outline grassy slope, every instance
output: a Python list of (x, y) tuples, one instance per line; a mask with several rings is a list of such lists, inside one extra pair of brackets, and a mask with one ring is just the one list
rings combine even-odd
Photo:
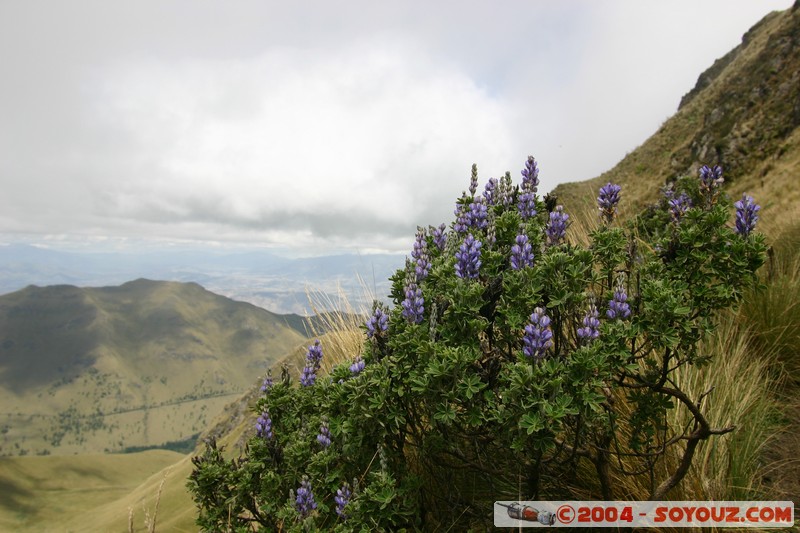
[(799, 98), (800, 82), (796, 79), (800, 66), (800, 10), (769, 14), (748, 32), (743, 43), (726, 66), (713, 73), (713, 80), (664, 123), (658, 131), (610, 170), (591, 180), (559, 185), (554, 191), (569, 213), (575, 213), (579, 221), (588, 220), (590, 228), (595, 218), (595, 198), (600, 186), (610, 181), (623, 185), (622, 213), (634, 214), (656, 199), (661, 186), (681, 175), (695, 175), (700, 164), (720, 164), (725, 168), (728, 192), (735, 198), (747, 191), (763, 204), (762, 216), (768, 229), (776, 229), (770, 219), (784, 219), (787, 211), (797, 218), (800, 195), (797, 178), (800, 167), (800, 132), (796, 127), (800, 118)]
[(305, 339), (292, 321), (246, 303), (236, 302), (204, 290), (200, 285), (139, 280), (117, 287), (82, 289), (68, 286), (30, 287), (0, 298), (0, 454), (66, 454), (123, 450), (130, 446), (149, 446), (184, 439), (201, 432), (221, 408), (248, 388), (270, 363)]
[[(153, 450), (135, 454), (115, 455), (98, 454), (67, 457), (14, 457), (0, 458), (0, 531), (76, 531), (101, 530), (80, 525), (106, 502), (131, 494), (141, 484), (164, 468), (181, 460), (185, 457), (175, 452), (160, 450)], [(78, 525), (69, 529), (65, 525), (69, 517), (74, 517)], [(135, 508), (141, 509), (141, 504), (137, 504)]]

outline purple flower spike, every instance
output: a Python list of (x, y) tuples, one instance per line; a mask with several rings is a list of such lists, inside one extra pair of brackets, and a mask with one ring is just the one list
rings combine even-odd
[(317, 508), (317, 505), (314, 499), (311, 485), (306, 476), (304, 476), (300, 488), (298, 488), (296, 496), (295, 507), (297, 511), (301, 516), (303, 518), (307, 517), (311, 512)]
[(380, 306), (377, 305), (372, 316), (366, 323), (367, 333), (367, 338), (379, 337), (388, 330), (388, 316)]
[(523, 177), (522, 184), (522, 191), (535, 195), (537, 191), (539, 183), (538, 174), (539, 176), (539, 171), (538, 166), (533, 156), (529, 156), (526, 162), (525, 168), (521, 172)]
[(272, 423), (269, 412), (265, 409), (262, 413), (258, 418), (255, 425), (257, 437), (262, 438), (269, 440), (273, 438), (272, 427)]
[(458, 204), (454, 212), (455, 216), (457, 217), (454, 226), (454, 231), (460, 234), (465, 233), (468, 231), (470, 224), (470, 218), (468, 208), (462, 204)]
[(560, 244), (565, 237), (569, 215), (563, 211), (563, 206), (558, 205), (556, 209), (549, 214), (549, 220), (546, 229), (546, 233), (549, 245), (554, 246)]
[(491, 206), (495, 205), (496, 195), (496, 189), (499, 181), (495, 178), (490, 178), (485, 187), (483, 195), (487, 205)]
[(532, 247), (528, 240), (527, 234), (518, 234), (515, 240), (515, 245), (512, 246), (511, 251), (511, 265), (513, 270), (520, 270), (533, 264), (534, 255), (532, 251)]
[(432, 234), (434, 245), (438, 248), (439, 252), (444, 250), (447, 242), (446, 228), (446, 224), (442, 224), (437, 228), (432, 229)]
[(759, 218), (758, 213), (761, 207), (755, 203), (754, 199), (750, 196), (743, 194), (742, 199), (736, 202), (735, 201), (736, 215), (735, 230), (737, 234), (746, 237), (753, 231)]
[(713, 203), (724, 180), (722, 176), (723, 172), (722, 168), (719, 166), (714, 166), (712, 169), (707, 166), (702, 166), (699, 171), (700, 183), (700, 192), (706, 197), (710, 203)]
[(323, 355), (321, 345), (319, 340), (317, 339), (313, 345), (309, 346), (306, 357), (308, 363), (313, 367), (314, 371), (319, 370), (321, 362)]
[(468, 215), (468, 226), (478, 229), (485, 229), (488, 224), (487, 218), (488, 212), (486, 204), (482, 198), (478, 198), (470, 204)]
[(301, 374), (300, 380), (300, 384), (305, 387), (311, 386), (315, 384), (316, 380), (316, 371), (310, 363), (307, 363), (304, 367)]
[(334, 500), (336, 504), (336, 514), (344, 520), (348, 517), (345, 512), (345, 509), (351, 499), (352, 493), (349, 485), (346, 481), (339, 490), (338, 488)]
[(423, 321), (424, 305), (424, 301), (421, 290), (415, 283), (411, 283), (406, 287), (405, 294), (406, 298), (401, 303), (403, 310), (401, 314), (405, 318), (412, 324), (418, 324)]
[(598, 317), (599, 313), (595, 305), (591, 305), (589, 310), (583, 319), (583, 327), (577, 329), (577, 336), (581, 339), (588, 341), (598, 338), (600, 334), (599, 328), (600, 326), (600, 322)]
[(609, 308), (606, 313), (607, 317), (612, 320), (616, 318), (624, 319), (630, 316), (630, 307), (627, 301), (627, 295), (623, 286), (619, 284), (613, 295), (613, 299), (609, 301)]
[(525, 356), (533, 359), (538, 362), (544, 358), (546, 350), (553, 345), (552, 338), (552, 332), (550, 325), (551, 321), (542, 308), (537, 307), (534, 311), (530, 318), (530, 322), (525, 328), (525, 332), (523, 338), (523, 352)]
[(522, 192), (519, 197), (518, 204), (518, 209), (521, 219), (525, 221), (535, 216), (537, 213), (535, 201), (535, 193), (531, 192)]
[(323, 421), (321, 425), (319, 433), (316, 438), (317, 442), (324, 448), (330, 447), (331, 443), (330, 432), (328, 424), (326, 421)]
[(268, 372), (268, 374), (264, 379), (262, 383), (262, 385), (260, 389), (264, 394), (268, 393), (270, 389), (274, 386), (274, 382), (270, 372)]
[(472, 234), (468, 234), (455, 256), (457, 260), (455, 267), (456, 274), (459, 278), (468, 279), (474, 279), (478, 277), (481, 264), (481, 249), (482, 243), (474, 238)]
[(616, 214), (616, 210), (620, 199), (621, 186), (609, 182), (600, 189), (599, 197), (597, 198), (600, 214), (606, 223), (610, 223), (614, 218)]
[(679, 223), (681, 219), (688, 209), (692, 207), (692, 202), (690, 197), (685, 193), (681, 193), (680, 195), (671, 197), (668, 202), (670, 214), (673, 221)]

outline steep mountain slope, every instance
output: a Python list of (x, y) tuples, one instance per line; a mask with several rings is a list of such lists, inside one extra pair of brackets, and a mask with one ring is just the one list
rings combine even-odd
[(679, 110), (659, 128), (657, 132), (609, 171), (592, 180), (560, 185), (553, 191), (570, 212), (578, 213), (583, 206), (592, 209), (598, 188), (609, 180), (623, 185), (623, 204), (629, 215), (656, 199), (660, 187), (682, 175), (695, 175), (699, 166), (719, 164), (724, 168), (729, 193), (735, 198), (747, 191), (763, 205), (762, 217), (765, 222), (791, 211), (796, 213), (800, 200), (798, 173), (800, 167), (800, 5), (798, 1), (790, 10), (770, 13), (743, 36), (742, 43), (701, 75), (696, 86), (683, 98)]
[(301, 343), (305, 338), (300, 317), (277, 315), (257, 307), (218, 296), (193, 283), (158, 282), (140, 279), (117, 287), (89, 288), (83, 289), (71, 286), (30, 287), (0, 298), (0, 454), (58, 454), (115, 451), (190, 439), (231, 399), (250, 387), (275, 359)]

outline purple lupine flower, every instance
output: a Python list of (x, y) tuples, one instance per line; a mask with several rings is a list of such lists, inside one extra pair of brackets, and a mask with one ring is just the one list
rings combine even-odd
[(478, 197), (469, 205), (468, 220), (468, 225), (479, 230), (486, 228), (488, 223), (487, 220), (488, 213), (487, 206), (483, 198)]
[(610, 223), (616, 215), (616, 211), (620, 198), (621, 186), (608, 182), (605, 186), (601, 187), (597, 201), (599, 207), (600, 215), (605, 221), (606, 223)]
[(308, 363), (310, 363), (315, 371), (319, 370), (321, 365), (321, 361), (323, 356), (321, 345), (319, 339), (316, 339), (313, 345), (309, 346), (306, 357)]
[(485, 186), (483, 194), (483, 198), (485, 199), (487, 205), (491, 206), (495, 205), (496, 196), (495, 194), (498, 183), (497, 178), (490, 178)]
[(415, 277), (417, 282), (421, 282), (428, 276), (430, 269), (430, 262), (428, 258), (426, 251), (416, 260), (415, 269)]
[(528, 156), (525, 167), (521, 172), (523, 177), (522, 184), (522, 189), (524, 192), (531, 193), (535, 196), (538, 188), (539, 182), (538, 176), (539, 172), (538, 166), (533, 156)]
[(753, 197), (743, 194), (741, 200), (735, 202), (736, 214), (735, 229), (736, 233), (745, 237), (749, 235), (754, 229), (759, 217), (757, 214), (761, 207), (755, 203)]
[(349, 502), (352, 495), (349, 483), (345, 482), (340, 489), (337, 489), (336, 495), (334, 499), (336, 504), (336, 514), (344, 520), (348, 517), (345, 512), (345, 509)]
[(686, 193), (682, 193), (677, 196), (673, 195), (668, 201), (669, 210), (672, 220), (677, 223), (679, 222), (688, 209), (692, 207), (692, 202), (690, 197)]
[(530, 318), (530, 323), (524, 328), (523, 345), (523, 351), (524, 355), (537, 361), (543, 359), (547, 349), (553, 345), (552, 338), (552, 331), (550, 327), (551, 320), (542, 308), (536, 307)]
[(627, 295), (624, 287), (620, 284), (615, 290), (612, 300), (609, 301), (609, 308), (606, 313), (606, 314), (609, 319), (621, 318), (626, 318), (630, 316), (630, 307), (627, 301)]
[(481, 264), (481, 250), (482, 243), (474, 238), (473, 234), (468, 234), (464, 241), (455, 255), (457, 261), (455, 267), (456, 275), (461, 278), (470, 279), (474, 279), (478, 277)]
[(424, 301), (421, 290), (416, 283), (410, 283), (405, 290), (405, 295), (406, 297), (401, 303), (403, 310), (401, 314), (405, 318), (412, 324), (418, 324), (423, 321), (424, 305)]
[(535, 201), (536, 197), (534, 192), (524, 192), (520, 194), (518, 202), (518, 211), (523, 221), (527, 220), (535, 216), (537, 213)]
[(724, 180), (722, 176), (723, 172), (722, 168), (717, 165), (711, 168), (705, 165), (699, 169), (700, 185), (700, 192), (707, 198), (710, 203), (714, 200)]
[(388, 330), (388, 316), (383, 309), (383, 308), (377, 305), (370, 319), (366, 322), (367, 338), (379, 337)]
[(329, 427), (327, 421), (322, 421), (320, 428), (319, 433), (316, 438), (317, 442), (324, 448), (330, 447), (331, 443), (330, 432)]
[(425, 254), (426, 247), (425, 236), (425, 231), (422, 227), (418, 227), (415, 237), (415, 240), (411, 254), (412, 258), (416, 260)]
[(471, 173), (470, 188), (469, 186), (470, 195), (474, 197), (476, 193), (478, 186), (478, 177), (477, 164), (472, 165)]
[(600, 333), (599, 329), (600, 323), (598, 316), (599, 314), (595, 305), (591, 305), (588, 312), (584, 317), (582, 322), (584, 327), (577, 329), (577, 335), (580, 339), (584, 339), (590, 341), (599, 337)]
[(359, 354), (349, 368), (352, 375), (356, 375), (360, 373), (365, 367), (365, 362), (360, 354)]
[(316, 380), (316, 371), (312, 364), (307, 362), (302, 371), (300, 378), (300, 384), (305, 387), (311, 386), (315, 384)]
[(523, 233), (516, 236), (514, 244), (511, 249), (511, 265), (513, 270), (520, 270), (533, 264), (534, 255), (528, 237)]
[(306, 476), (303, 476), (300, 487), (297, 490), (295, 505), (296, 510), (301, 516), (303, 518), (307, 517), (311, 512), (317, 508), (317, 505), (314, 499), (311, 485)]
[(271, 374), (269, 370), (267, 375), (264, 379), (261, 386), (260, 391), (265, 394), (269, 392), (269, 391), (274, 385), (274, 381)]
[(447, 240), (446, 229), (446, 224), (442, 224), (437, 228), (432, 228), (431, 233), (433, 240), (434, 244), (438, 249), (439, 251), (443, 251), (445, 248)]
[(469, 209), (463, 204), (458, 203), (454, 212), (455, 216), (457, 217), (454, 226), (454, 231), (459, 234), (467, 232), (469, 227), (470, 223)]
[(272, 423), (269, 412), (266, 408), (258, 418), (255, 425), (256, 433), (257, 437), (262, 438), (269, 440), (273, 437), (272, 427)]
[(546, 229), (548, 244), (552, 246), (560, 244), (565, 237), (569, 215), (563, 211), (563, 206), (559, 205), (549, 215), (549, 220)]

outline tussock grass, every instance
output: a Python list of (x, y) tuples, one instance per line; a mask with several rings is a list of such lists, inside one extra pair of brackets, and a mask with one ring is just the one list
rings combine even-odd
[[(362, 352), (365, 339), (365, 335), (363, 327), (372, 310), (368, 308), (364, 303), (353, 305), (344, 290), (339, 286), (335, 295), (324, 292), (307, 289), (306, 293), (310, 307), (314, 316), (307, 322), (310, 336), (317, 338), (324, 339), (322, 368), (326, 373), (334, 366), (340, 363), (351, 360)], [(374, 299), (370, 290), (363, 280), (359, 279), (362, 290), (362, 297), (357, 300), (361, 302), (370, 302)]]

